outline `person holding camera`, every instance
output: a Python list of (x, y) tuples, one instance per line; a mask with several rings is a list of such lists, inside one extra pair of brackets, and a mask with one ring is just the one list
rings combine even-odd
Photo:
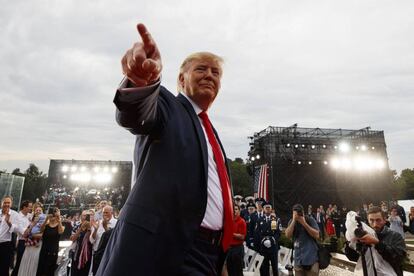
[(91, 218), (94, 219), (89, 210), (82, 212), (81, 218), (81, 222), (76, 230), (74, 229), (76, 232), (69, 238), (75, 243), (74, 252), (72, 257), (71, 270), (71, 276), (88, 276), (91, 264), (92, 250), (92, 246), (89, 239), (91, 232)]
[(313, 217), (305, 216), (303, 206), (299, 204), (295, 204), (293, 207), (292, 219), (289, 221), (288, 226), (285, 231), (286, 238), (292, 238), (294, 245), (294, 261), (295, 265), (294, 268), (296, 276), (312, 276), (319, 275), (318, 248), (316, 241), (319, 239), (320, 235), (319, 229), (317, 223)]
[[(365, 234), (357, 240), (364, 245), (371, 246), (375, 248), (385, 261), (389, 263), (394, 270), (397, 276), (402, 276), (403, 274), (402, 265), (403, 261), (406, 256), (406, 247), (404, 239), (400, 234), (389, 229), (386, 225), (386, 215), (380, 207), (374, 206), (368, 210), (368, 221), (370, 226), (375, 230), (377, 237), (369, 234)], [(350, 247), (347, 242), (345, 250), (345, 253), (349, 260), (354, 261), (358, 261), (360, 254), (355, 250)]]
[(263, 217), (259, 218), (256, 225), (256, 230), (258, 237), (258, 243), (257, 247), (259, 250), (259, 252), (264, 258), (263, 262), (260, 268), (260, 276), (269, 276), (269, 262), (270, 262), (274, 276), (278, 275), (278, 261), (277, 261), (279, 246), (279, 240), (281, 233), (281, 223), (280, 219), (276, 217), (275, 213), (272, 213), (272, 206), (270, 202), (263, 202), (264, 213)]
[(64, 232), (64, 227), (61, 221), (60, 210), (57, 208), (51, 208), (45, 222), (41, 228), (42, 241), (37, 272), (37, 276), (53, 276), (55, 271), (57, 262), (59, 247), (59, 243), (60, 235)]

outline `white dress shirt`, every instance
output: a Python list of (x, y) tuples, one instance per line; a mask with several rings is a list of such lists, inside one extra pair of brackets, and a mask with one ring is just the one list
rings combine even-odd
[(8, 242), (11, 241), (12, 234), (13, 232), (17, 232), (19, 228), (19, 216), (17, 212), (11, 209), (9, 210), (10, 220), (11, 226), (9, 226), (5, 220), (5, 215), (3, 215), (1, 208), (0, 210), (0, 243), (4, 242)]
[[(97, 231), (95, 239), (94, 240), (93, 236), (95, 229), (96, 228), (92, 227), (91, 232), (89, 239), (90, 241), (93, 245), (93, 251), (96, 251), (98, 248), (102, 235), (105, 231), (104, 226), (103, 228), (102, 220), (100, 220), (99, 223), (98, 229), (95, 231)], [(113, 216), (109, 221), (108, 226), (110, 228), (114, 228), (117, 222), (117, 218), (116, 220)]]
[(18, 240), (24, 240), (23, 235), (25, 231), (31, 223), (31, 220), (32, 214), (28, 213), (27, 215), (24, 215), (20, 210), (19, 215), (19, 228), (17, 233), (18, 237), (17, 236)]

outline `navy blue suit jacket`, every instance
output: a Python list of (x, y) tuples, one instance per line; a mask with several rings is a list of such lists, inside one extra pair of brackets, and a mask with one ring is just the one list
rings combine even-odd
[(119, 90), (114, 100), (117, 107), (116, 122), (136, 135), (134, 158), (135, 179), (133, 187), (123, 208), (119, 219), (110, 239), (99, 268), (97, 275), (111, 276), (120, 275), (176, 275), (178, 269), (182, 263), (186, 252), (191, 247), (204, 216), (207, 203), (207, 191), (208, 163), (207, 142), (197, 115), (188, 100), (181, 94), (176, 97), (161, 85), (154, 93), (144, 93), (136, 99), (128, 102), (120, 101)]

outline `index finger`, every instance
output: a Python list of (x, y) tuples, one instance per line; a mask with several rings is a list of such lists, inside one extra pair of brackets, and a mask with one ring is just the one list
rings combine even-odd
[(148, 31), (145, 25), (141, 23), (140, 22), (137, 26), (138, 31), (140, 35), (145, 46), (153, 45), (154, 43), (151, 35)]

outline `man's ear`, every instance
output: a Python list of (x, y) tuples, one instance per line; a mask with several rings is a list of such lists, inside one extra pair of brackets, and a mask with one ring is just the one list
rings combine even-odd
[(180, 88), (181, 86), (181, 90), (184, 90), (184, 73), (180, 73), (178, 77), (179, 83)]

